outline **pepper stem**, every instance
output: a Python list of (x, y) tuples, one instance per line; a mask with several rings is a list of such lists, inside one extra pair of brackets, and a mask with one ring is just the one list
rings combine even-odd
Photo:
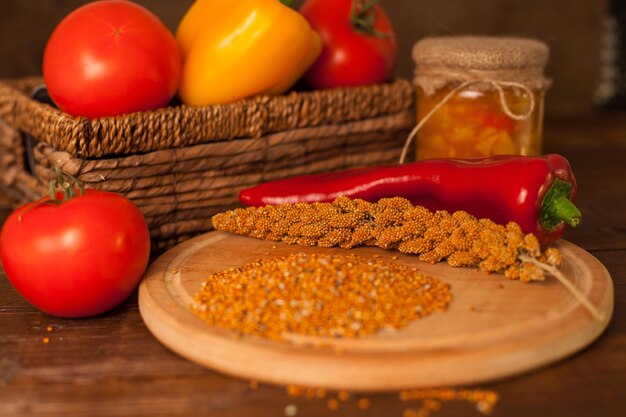
[(554, 200), (554, 212), (556, 215), (556, 217), (566, 222), (569, 226), (576, 227), (580, 223), (581, 219), (581, 214), (577, 207), (567, 198), (562, 195)]
[(570, 199), (571, 187), (571, 183), (558, 179), (556, 179), (546, 194), (542, 202), (540, 220), (543, 227), (547, 230), (553, 230), (563, 222), (567, 223), (570, 227), (575, 227), (579, 225), (582, 219), (582, 215), (578, 208), (574, 205)]

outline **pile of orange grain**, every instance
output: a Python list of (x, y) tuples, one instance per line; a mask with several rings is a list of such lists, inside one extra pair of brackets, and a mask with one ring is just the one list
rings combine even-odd
[(405, 327), (412, 321), (446, 308), (452, 297), (449, 285), (433, 277), (427, 276), (412, 268), (395, 263), (353, 255), (310, 254), (298, 253), (289, 256), (263, 259), (235, 268), (213, 274), (204, 282), (201, 290), (195, 297), (194, 312), (211, 325), (229, 329), (241, 335), (253, 335), (273, 339), (282, 339), (285, 333), (327, 337), (362, 337), (375, 334), (382, 329), (393, 330)]

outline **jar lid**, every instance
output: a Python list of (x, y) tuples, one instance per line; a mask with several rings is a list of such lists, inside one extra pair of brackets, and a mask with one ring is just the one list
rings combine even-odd
[[(543, 89), (549, 87), (550, 81), (544, 77), (543, 70), (549, 56), (549, 48), (545, 43), (533, 39), (510, 37), (467, 36), (455, 36), (453, 37), (437, 37), (425, 38), (416, 43), (413, 49), (413, 58), (416, 64), (416, 83), (431, 92), (435, 89), (450, 83), (479, 80), (521, 83), (531, 89)], [(487, 84), (483, 88), (490, 88)]]

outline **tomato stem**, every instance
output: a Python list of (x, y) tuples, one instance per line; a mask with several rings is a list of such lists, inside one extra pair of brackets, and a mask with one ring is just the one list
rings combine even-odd
[[(72, 175), (63, 172), (56, 164), (54, 168), (57, 178), (50, 181), (49, 184), (48, 190), (51, 202), (55, 204), (60, 204), (65, 201), (67, 201), (76, 196), (76, 188), (78, 187), (79, 195), (84, 195), (85, 191), (84, 184)], [(60, 187), (63, 192), (63, 201), (56, 198), (56, 189)]]
[(350, 11), (350, 21), (355, 30), (359, 33), (366, 35), (372, 35), (381, 38), (387, 38), (391, 34), (379, 31), (375, 28), (376, 12), (375, 7), (379, 0), (371, 0), (363, 2), (363, 0), (352, 0)]

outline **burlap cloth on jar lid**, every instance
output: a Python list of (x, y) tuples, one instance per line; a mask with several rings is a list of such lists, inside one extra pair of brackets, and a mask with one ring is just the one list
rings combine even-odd
[(509, 37), (465, 36), (424, 38), (415, 44), (413, 50), (413, 58), (416, 64), (416, 69), (414, 83), (422, 89), (426, 95), (431, 95), (439, 89), (448, 86), (454, 87), (460, 84), (471, 82), (472, 88), (483, 90), (491, 90), (495, 88), (494, 83), (507, 84), (518, 84), (532, 90), (547, 89), (552, 82), (542, 74), (549, 55), (549, 49), (545, 43), (532, 39)]

